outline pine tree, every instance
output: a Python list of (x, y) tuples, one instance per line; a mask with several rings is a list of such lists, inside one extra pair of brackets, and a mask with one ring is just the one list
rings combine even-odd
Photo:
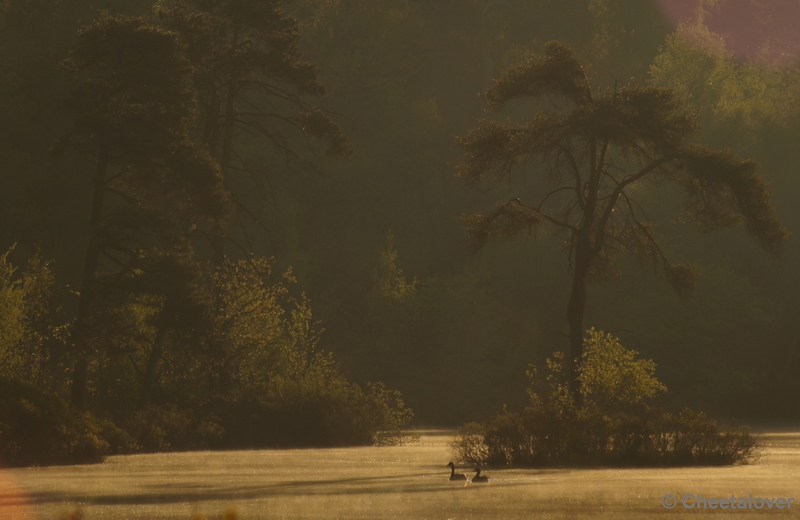
[(693, 115), (683, 109), (682, 101), (669, 90), (632, 83), (613, 89), (593, 93), (588, 77), (572, 50), (559, 42), (549, 42), (546, 54), (509, 69), (485, 95), (490, 107), (499, 112), (508, 102), (528, 98), (549, 100), (554, 108), (540, 110), (531, 122), (521, 125), (484, 121), (457, 142), (465, 150), (467, 161), (458, 168), (457, 174), (466, 180), (500, 182), (522, 174), (521, 164), (535, 165), (537, 179), (527, 178), (536, 191), (529, 201), (517, 197), (498, 205), (490, 213), (465, 216), (463, 220), (476, 250), (490, 239), (515, 235), (546, 223), (565, 233), (572, 276), (572, 286), (567, 310), (570, 344), (570, 391), (579, 400), (578, 377), (584, 342), (584, 315), (587, 279), (591, 274), (609, 268), (618, 253), (632, 253), (662, 265), (668, 282), (681, 293), (692, 286), (697, 270), (693, 265), (670, 263), (656, 239), (653, 228), (638, 199), (640, 186), (653, 182), (673, 182), (685, 191), (687, 216), (703, 231), (743, 224), (768, 252), (778, 254), (788, 234), (776, 216), (767, 182), (758, 173), (755, 161), (741, 159), (729, 151), (718, 150), (692, 143), (697, 130)]
[[(266, 229), (254, 210), (245, 206), (231, 188), (235, 183), (229, 178), (236, 173), (244, 173), (259, 182), (264, 180), (265, 170), (248, 163), (236, 143), (237, 137), (246, 134), (274, 151), (291, 168), (313, 168), (296, 143), (308, 144), (310, 136), (327, 142), (325, 156), (335, 158), (348, 158), (353, 152), (340, 128), (324, 111), (307, 100), (325, 95), (325, 89), (318, 79), (316, 67), (301, 58), (297, 45), (299, 37), (297, 20), (285, 12), (282, 0), (176, 0), (162, 5), (157, 12), (162, 24), (180, 34), (187, 47), (187, 54), (195, 69), (194, 81), (202, 108), (202, 139), (219, 163), (236, 212), (245, 214)], [(218, 253), (224, 252), (219, 236), (214, 246)]]
[(107, 278), (139, 271), (148, 264), (149, 255), (170, 253), (182, 258), (191, 253), (189, 236), (201, 220), (218, 229), (226, 212), (226, 197), (219, 168), (205, 147), (190, 141), (190, 133), (197, 111), (191, 64), (185, 57), (183, 45), (176, 33), (148, 24), (143, 18), (104, 16), (80, 32), (78, 46), (63, 66), (78, 78), (78, 83), (68, 102), (76, 120), (72, 132), (59, 143), (59, 147), (70, 146), (97, 157), (93, 180), (89, 226), (89, 241), (83, 271), (78, 312), (72, 331), (72, 340), (77, 356), (72, 384), (72, 404), (79, 407), (84, 405), (89, 363), (93, 353), (90, 338), (91, 315), (100, 291), (114, 286)]

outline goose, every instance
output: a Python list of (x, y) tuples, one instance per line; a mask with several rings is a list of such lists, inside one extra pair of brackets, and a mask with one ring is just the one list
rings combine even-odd
[(452, 481), (464, 481), (468, 480), (466, 476), (466, 475), (460, 473), (458, 474), (455, 473), (455, 466), (453, 462), (451, 462), (446, 466), (451, 468), (451, 472), (450, 479)]
[(471, 482), (476, 483), (488, 483), (489, 479), (489, 477), (484, 475), (485, 476), (480, 476), (481, 470), (480, 466), (475, 468), (476, 475), (472, 478)]

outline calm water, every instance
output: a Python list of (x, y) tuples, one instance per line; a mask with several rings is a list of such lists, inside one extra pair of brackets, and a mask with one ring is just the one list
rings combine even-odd
[[(101, 465), (19, 469), (0, 472), (0, 519), (56, 519), (80, 507), (86, 519), (191, 519), (195, 514), (218, 519), (228, 509), (235, 508), (239, 518), (426, 518), (430, 519), (569, 518), (687, 518), (710, 513), (720, 518), (800, 517), (800, 501), (792, 509), (706, 510), (665, 509), (661, 504), (663, 495), (699, 494), (705, 497), (800, 497), (800, 431), (773, 431), (764, 433), (762, 457), (755, 465), (718, 468), (642, 469), (514, 469), (484, 468), (490, 479), (489, 485), (449, 482), (449, 432), (423, 432), (420, 442), (403, 447), (177, 453), (112, 457)], [(469, 473), (470, 468), (462, 467), (459, 472)]]

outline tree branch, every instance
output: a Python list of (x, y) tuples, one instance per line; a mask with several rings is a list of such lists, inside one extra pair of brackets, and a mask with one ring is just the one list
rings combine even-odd
[(598, 254), (602, 247), (605, 227), (615, 207), (620, 195), (626, 187), (642, 178), (660, 166), (676, 159), (680, 159), (680, 155), (669, 155), (655, 161), (637, 173), (626, 177), (621, 180), (609, 198), (603, 213), (598, 221), (598, 225), (595, 237), (595, 242), (590, 254), (592, 258)]

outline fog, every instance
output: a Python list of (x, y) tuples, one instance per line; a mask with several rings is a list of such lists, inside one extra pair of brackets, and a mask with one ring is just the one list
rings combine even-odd
[[(108, 461), (103, 466), (13, 472), (36, 511), (59, 515), (74, 504), (93, 503), (90, 519), (222, 513), (232, 503), (245, 518), (274, 510), (286, 518), (348, 511), (363, 515), (458, 517), (601, 514), (615, 517), (662, 513), (658, 498), (685, 481), (715, 483), (702, 492), (761, 492), (788, 497), (795, 452), (767, 448), (766, 464), (720, 469), (672, 469), (662, 478), (646, 470), (504, 470), (493, 475), (491, 489), (456, 489), (437, 478), (450, 457), (443, 436), (400, 447), (413, 429), (490, 425), (502, 408), (519, 414), (550, 383), (552, 404), (569, 395), (577, 410), (596, 408), (599, 417), (669, 417), (688, 407), (715, 421), (771, 428), (800, 421), (794, 399), (800, 390), (796, 320), (800, 306), (797, 244), (800, 123), (797, 10), (786, 2), (670, 0), (304, 0), (284, 1), (0, 0), (0, 386), (0, 465), (23, 466)], [(635, 355), (609, 364), (645, 375), (614, 384), (606, 402), (579, 377), (592, 327)], [(201, 452), (191, 455), (151, 452), (312, 447), (314, 451)], [(123, 493), (102, 487), (119, 477)], [(515, 493), (532, 493), (529, 511)], [(568, 489), (583, 489), (573, 503)]]
[[(39, 518), (56, 518), (80, 508), (87, 519), (135, 518), (192, 518), (195, 514), (214, 519), (234, 510), (239, 518), (498, 518), (574, 518), (652, 518), (697, 515), (698, 511), (663, 508), (661, 501), (664, 494), (689, 494), (710, 497), (792, 497), (796, 490), (799, 451), (798, 433), (783, 430), (763, 437), (766, 445), (759, 464), (729, 468), (618, 469), (487, 469), (488, 485), (448, 481), (448, 431), (423, 432), (419, 443), (395, 448), (372, 447), (318, 450), (269, 450), (214, 453), (206, 452), (113, 457), (101, 466), (42, 468), (9, 471), (4, 477), (26, 491), (16, 500)], [(746, 519), (766, 514), (785, 514), (791, 511), (760, 511), (754, 508), (731, 512)], [(2, 490), (5, 498), (13, 488), (6, 482)], [(10, 505), (0, 505), (5, 516)]]

